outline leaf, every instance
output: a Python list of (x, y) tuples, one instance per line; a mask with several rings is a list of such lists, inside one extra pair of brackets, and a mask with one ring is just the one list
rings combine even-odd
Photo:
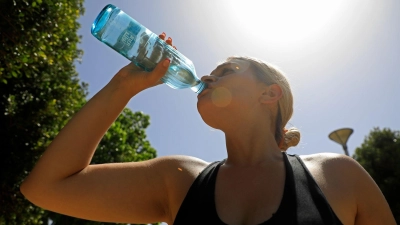
[(40, 51), (39, 50), (38, 55), (44, 58), (47, 58), (46, 54), (42, 51)]
[(13, 77), (17, 78), (18, 76), (16, 72), (14, 71), (11, 72)]

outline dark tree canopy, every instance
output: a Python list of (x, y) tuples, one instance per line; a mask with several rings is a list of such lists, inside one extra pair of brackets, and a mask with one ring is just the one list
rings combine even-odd
[[(84, 11), (82, 0), (0, 0), (0, 29), (0, 189), (0, 225), (7, 224), (47, 224), (49, 217), (58, 224), (83, 224), (101, 224), (82, 220), (73, 219), (73, 223), (67, 217), (43, 210), (26, 201), (19, 191), (19, 185), (29, 172), (48, 145), (70, 118), (86, 103), (87, 85), (80, 82), (75, 67), (75, 62), (80, 61), (83, 51), (77, 48), (80, 38), (76, 33), (80, 26), (77, 20)], [(135, 113), (125, 108), (123, 112), (107, 133), (99, 146), (92, 163), (135, 161), (150, 159), (156, 157), (156, 152), (146, 139), (145, 129), (149, 124), (149, 116), (139, 112)]]
[(397, 223), (400, 223), (400, 196), (398, 192), (400, 188), (400, 131), (393, 131), (387, 128), (382, 129), (374, 128), (365, 139), (361, 146), (357, 148), (353, 157), (362, 165), (375, 181), (383, 193), (393, 213)]
[(1, 138), (0, 163), (1, 167), (0, 174), (1, 185), (0, 204), (1, 222), (7, 224), (41, 224), (44, 211), (28, 203), (19, 192), (19, 185), (24, 178), (31, 169), (45, 148), (71, 116), (85, 103), (86, 86), (79, 83), (74, 64), (74, 59), (79, 59), (82, 53), (77, 47), (79, 40), (77, 33), (79, 26), (76, 20), (83, 11), (83, 1), (54, 1), (38, 0), (34, 1), (14, 0), (14, 1), (1, 1), (0, 38), (0, 132)]

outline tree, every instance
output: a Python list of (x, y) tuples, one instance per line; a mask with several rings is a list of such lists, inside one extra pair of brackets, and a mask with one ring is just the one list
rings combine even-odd
[[(23, 198), (18, 187), (51, 141), (72, 116), (85, 104), (87, 93), (87, 84), (80, 82), (74, 64), (81, 59), (83, 51), (77, 48), (80, 38), (77, 34), (78, 27), (77, 18), (84, 13), (83, 0), (15, 0), (11, 1), (0, 1), (0, 8), (3, 9), (0, 16), (0, 145), (0, 224), (47, 224), (50, 217), (59, 223), (67, 218), (41, 209), (33, 205)], [(141, 113), (133, 113), (129, 109), (125, 109), (100, 144), (99, 151), (95, 156), (93, 163), (128, 161), (136, 161), (154, 158), (157, 154), (146, 139), (145, 129), (149, 124), (149, 117)], [(83, 220), (77, 220), (76, 224), (96, 224)]]
[(0, 161), (1, 168), (0, 173), (1, 186), (0, 203), (0, 224), (33, 224), (48, 223), (44, 217), (45, 212), (27, 202), (19, 192), (19, 185), (30, 170), (48, 144), (66, 122), (85, 102), (86, 90), (86, 84), (80, 84), (74, 65), (74, 59), (79, 59), (82, 53), (77, 47), (79, 38), (76, 32), (80, 25), (75, 21), (83, 11), (82, 1), (62, 1), (40, 0), (33, 1), (15, 0), (13, 1), (1, 1), (2, 12), (0, 22), (1, 41), (0, 58), (0, 131), (1, 140)]
[(400, 131), (393, 131), (387, 128), (382, 129), (374, 128), (365, 139), (361, 146), (357, 148), (353, 157), (355, 159), (362, 165), (375, 181), (383, 193), (393, 213), (397, 223), (400, 223), (400, 195), (397, 193), (400, 188)]

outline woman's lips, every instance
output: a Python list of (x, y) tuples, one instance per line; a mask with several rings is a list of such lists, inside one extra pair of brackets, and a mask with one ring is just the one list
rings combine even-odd
[(207, 93), (211, 88), (208, 84), (207, 88), (202, 91), (202, 92), (196, 97), (199, 98), (204, 95), (206, 94), (204, 93)]

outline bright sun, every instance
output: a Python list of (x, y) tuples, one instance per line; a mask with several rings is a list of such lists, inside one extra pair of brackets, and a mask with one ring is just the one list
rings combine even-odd
[(340, 19), (340, 10), (343, 9), (344, 0), (329, 1), (313, 0), (309, 0), (295, 1), (291, 0), (269, 1), (262, 1), (249, 0), (245, 1), (232, 1), (224, 6), (229, 13), (229, 20), (237, 24), (241, 31), (256, 36), (261, 36), (270, 43), (283, 44), (287, 45), (294, 44), (301, 42), (306, 42), (308, 38), (318, 35), (323, 35), (324, 30), (329, 28), (335, 22)]

